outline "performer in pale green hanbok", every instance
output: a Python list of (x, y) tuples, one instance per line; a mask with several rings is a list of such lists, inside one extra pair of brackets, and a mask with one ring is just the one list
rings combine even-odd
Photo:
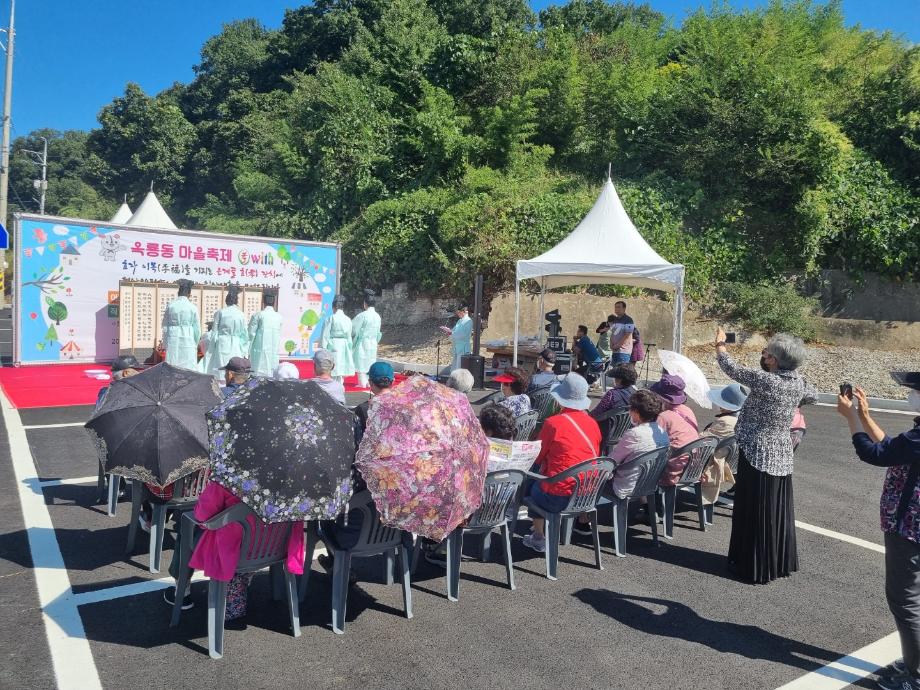
[(166, 362), (174, 366), (198, 371), (198, 348), (201, 332), (199, 312), (189, 299), (193, 283), (189, 280), (183, 279), (178, 281), (178, 297), (167, 306), (162, 321), (162, 338), (166, 353)]
[(453, 345), (453, 350), (454, 356), (451, 371), (461, 368), (461, 358), (463, 355), (470, 354), (472, 350), (471, 341), (473, 323), (468, 314), (468, 308), (464, 305), (457, 307), (456, 314), (458, 320), (451, 331), (450, 337)]
[(355, 316), (352, 322), (354, 357), (354, 366), (357, 373), (359, 387), (368, 389), (368, 371), (373, 363), (377, 360), (377, 346), (381, 336), (380, 326), (381, 318), (374, 308), (375, 296), (373, 291), (365, 289), (364, 294), (364, 310)]
[(345, 299), (343, 295), (337, 295), (333, 301), (333, 314), (326, 318), (321, 335), (321, 347), (332, 353), (335, 359), (335, 366), (333, 370), (333, 378), (341, 382), (344, 378), (355, 374), (355, 367), (353, 359), (352, 332), (352, 321), (342, 310), (345, 304)]
[(211, 374), (221, 383), (224, 379), (224, 374), (221, 370), (232, 357), (249, 358), (249, 337), (245, 316), (238, 306), (238, 299), (239, 287), (235, 285), (229, 285), (225, 301), (226, 306), (214, 314), (214, 320), (205, 361), (205, 373)]
[(274, 309), (276, 295), (266, 292), (263, 296), (263, 309), (251, 317), (248, 329), (248, 335), (250, 343), (249, 357), (251, 364), (251, 376), (272, 377), (279, 363), (279, 351), (280, 347), (282, 318)]

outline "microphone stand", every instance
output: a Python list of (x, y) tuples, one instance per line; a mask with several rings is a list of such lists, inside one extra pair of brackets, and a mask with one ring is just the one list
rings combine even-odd
[(649, 378), (649, 367), (651, 351), (653, 349), (656, 347), (656, 343), (644, 343), (645, 351), (645, 387), (648, 388)]
[(435, 382), (440, 382), (440, 354), (441, 344), (442, 338), (438, 338), (436, 345), (436, 361)]

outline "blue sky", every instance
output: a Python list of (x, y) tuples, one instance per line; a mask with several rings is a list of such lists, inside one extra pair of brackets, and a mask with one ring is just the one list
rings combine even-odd
[[(200, 46), (207, 38), (219, 32), (224, 22), (254, 16), (273, 29), (280, 25), (285, 8), (303, 4), (290, 0), (95, 0), (79, 2), (74, 0), (20, 0), (17, 7), (15, 71), (13, 93), (13, 137), (40, 127), (89, 129), (96, 126), (96, 113), (115, 96), (123, 93), (125, 82), (137, 81), (148, 93), (156, 93), (175, 81), (188, 82), (193, 76), (192, 66), (198, 62)], [(920, 43), (920, 0), (843, 0), (847, 23), (880, 30), (890, 30)], [(691, 0), (650, 0), (653, 7), (679, 21), (687, 12), (710, 3)], [(756, 0), (731, 0), (736, 7), (753, 7), (764, 3)], [(7, 25), (8, 2), (1, 0), (0, 21)], [(533, 0), (532, 5), (536, 11), (551, 3), (546, 0)]]

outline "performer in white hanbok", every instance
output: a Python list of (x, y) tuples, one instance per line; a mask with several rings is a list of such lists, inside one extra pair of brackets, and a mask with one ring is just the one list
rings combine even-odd
[(263, 296), (263, 309), (251, 317), (248, 329), (248, 335), (250, 343), (249, 357), (252, 376), (272, 377), (279, 363), (279, 352), (280, 346), (282, 317), (274, 310), (275, 300), (275, 294), (266, 292)]
[(228, 288), (225, 300), (226, 306), (215, 313), (207, 353), (205, 357), (205, 373), (211, 374), (219, 381), (224, 381), (224, 373), (221, 369), (234, 357), (249, 358), (249, 338), (245, 316), (238, 306), (239, 286), (230, 284)]
[(461, 357), (471, 353), (472, 349), (471, 344), (471, 339), (473, 326), (473, 322), (468, 313), (468, 309), (466, 305), (460, 305), (456, 311), (457, 321), (450, 333), (450, 338), (452, 342), (454, 356), (451, 371), (461, 368)]
[(373, 291), (365, 288), (363, 302), (364, 310), (355, 316), (352, 322), (354, 357), (354, 366), (357, 373), (359, 387), (368, 389), (368, 372), (371, 366), (377, 359), (377, 347), (381, 337), (381, 318), (375, 309), (375, 295)]
[(325, 349), (332, 353), (335, 360), (335, 365), (332, 377), (341, 382), (344, 378), (355, 374), (355, 367), (353, 359), (352, 332), (352, 321), (342, 310), (345, 304), (345, 299), (343, 295), (337, 295), (333, 301), (333, 314), (325, 319), (321, 337), (321, 348)]
[(178, 281), (178, 297), (167, 306), (162, 321), (162, 338), (166, 351), (166, 362), (172, 365), (192, 370), (199, 370), (198, 361), (198, 348), (201, 335), (200, 317), (197, 309), (189, 299), (193, 284), (190, 280), (182, 279)]

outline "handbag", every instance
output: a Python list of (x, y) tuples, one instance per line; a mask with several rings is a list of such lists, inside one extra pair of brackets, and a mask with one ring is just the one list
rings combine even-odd
[(630, 362), (640, 362), (645, 360), (645, 351), (640, 332), (638, 330), (634, 330), (633, 337), (632, 350), (630, 358)]

